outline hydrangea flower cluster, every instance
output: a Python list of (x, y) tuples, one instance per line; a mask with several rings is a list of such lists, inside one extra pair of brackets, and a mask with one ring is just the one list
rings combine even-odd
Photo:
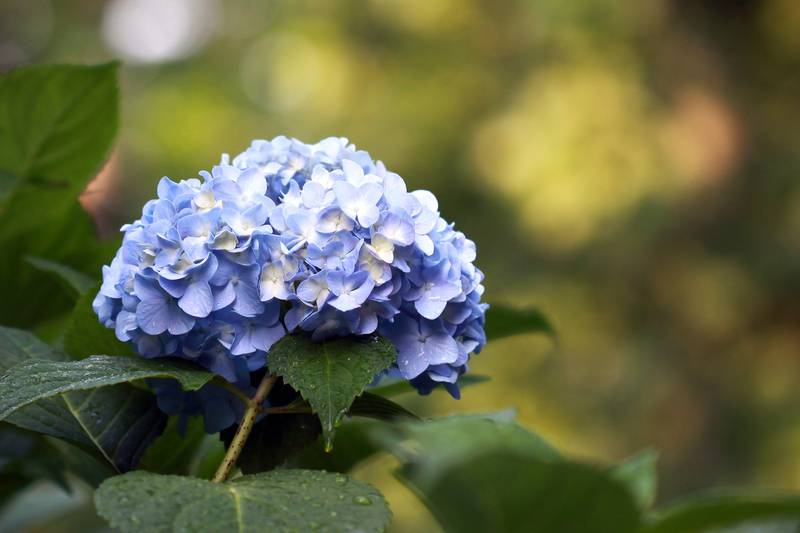
[(439, 216), (437, 199), (428, 190), (408, 192), (404, 180), (342, 138), (328, 138), (314, 145), (279, 136), (271, 141), (258, 140), (231, 161), (226, 155), (210, 172), (200, 172), (201, 178), (176, 182), (164, 177), (157, 187), (158, 198), (146, 202), (140, 219), (123, 227), (123, 243), (110, 265), (103, 267), (103, 284), (92, 306), (103, 324), (114, 329), (119, 340), (130, 342), (143, 357), (176, 356), (194, 361), (234, 383), (243, 383), (243, 376), (265, 366), (271, 345), (288, 333), (304, 331), (319, 341), (333, 336), (382, 334), (395, 344), (399, 355), (392, 373), (409, 380), (424, 394), (441, 382), (457, 397), (457, 377), (465, 371), (468, 358), (485, 344), (482, 272), (474, 266), (476, 245)]

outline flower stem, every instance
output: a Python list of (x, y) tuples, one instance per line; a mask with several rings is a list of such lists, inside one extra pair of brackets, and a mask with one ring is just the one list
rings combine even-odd
[(261, 381), (253, 398), (247, 400), (247, 407), (241, 422), (231, 443), (227, 451), (212, 480), (214, 483), (221, 483), (226, 480), (234, 466), (241, 452), (252, 429), (261, 404), (266, 398), (278, 378), (274, 375), (268, 374)]

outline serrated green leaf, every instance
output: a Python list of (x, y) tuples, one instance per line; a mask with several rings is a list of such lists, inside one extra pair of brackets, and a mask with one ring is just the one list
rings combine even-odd
[(269, 358), (269, 370), (282, 377), (285, 383), (297, 390), (308, 402), (320, 419), (327, 448), (331, 446), (335, 428), (354, 400), (376, 376), (396, 361), (395, 346), (380, 337), (337, 339), (318, 343), (302, 336), (286, 336), (271, 348)]
[(378, 426), (377, 437), (401, 462), (400, 478), (421, 498), (447, 532), (476, 532), (491, 531), (518, 532), (633, 533), (638, 530), (640, 516), (632, 497), (624, 485), (613, 478), (603, 468), (565, 461), (541, 439), (515, 424), (476, 416), (457, 416), (423, 422)]
[(341, 474), (304, 470), (277, 470), (270, 472), (245, 476), (223, 484), (193, 478), (134, 472), (106, 480), (95, 494), (95, 504), (99, 514), (108, 520), (111, 526), (125, 533), (166, 533), (190, 531), (198, 533), (229, 531), (251, 532), (270, 531), (384, 531), (392, 514), (381, 494), (369, 485), (348, 478)]
[(57, 262), (51, 261), (37, 257), (26, 257), (27, 262), (39, 270), (43, 272), (52, 274), (58, 279), (77, 297), (86, 293), (96, 285), (96, 282), (88, 276), (70, 267)]
[(419, 417), (400, 405), (382, 396), (377, 395), (370, 392), (365, 392), (356, 398), (350, 408), (348, 414), (351, 416), (357, 416), (376, 419), (384, 421), (403, 420), (419, 420)]
[(110, 149), (118, 120), (116, 64), (92, 67), (57, 65), (21, 68), (0, 77), (0, 246), (3, 250), (4, 261), (0, 262), (0, 292), (4, 297), (0, 312), (0, 322), (12, 325), (30, 325), (64, 312), (72, 302), (58, 290), (58, 282), (49, 275), (38, 271), (23, 259), (27, 256), (36, 256), (75, 266), (78, 270), (99, 272), (102, 245), (97, 244), (93, 224), (76, 200), (92, 176), (97, 172)]
[[(6, 420), (21, 428), (67, 440), (79, 445), (118, 471), (123, 472), (135, 467), (144, 450), (162, 432), (167, 418), (158, 408), (153, 394), (127, 384), (121, 384), (88, 391), (66, 392), (30, 403), (12, 413)], [(33, 361), (61, 364), (68, 360), (66, 355), (52, 348), (27, 332), (0, 326), (0, 373), (18, 365)]]
[(612, 476), (626, 485), (634, 496), (641, 510), (645, 511), (651, 508), (655, 502), (657, 489), (657, 475), (656, 466), (659, 454), (653, 449), (646, 449), (629, 458), (611, 470)]
[(78, 299), (70, 316), (63, 338), (63, 348), (74, 359), (82, 359), (97, 354), (111, 354), (129, 356), (137, 356), (131, 346), (117, 339), (116, 335), (114, 330), (106, 327), (101, 323), (92, 308), (92, 302), (99, 289), (99, 284), (95, 284), (92, 288)]
[(525, 333), (543, 333), (552, 337), (556, 336), (555, 330), (543, 313), (536, 309), (518, 309), (496, 304), (492, 304), (486, 314), (485, 332), (489, 341)]
[(687, 497), (659, 512), (651, 523), (643, 529), (642, 533), (699, 533), (728, 531), (739, 531), (736, 527), (745, 527), (741, 531), (754, 531), (763, 526), (785, 520), (793, 522), (800, 521), (800, 498), (797, 494), (736, 490), (734, 491), (715, 491)]
[(10, 368), (0, 378), (0, 421), (19, 408), (39, 400), (67, 392), (91, 389), (148, 378), (172, 378), (178, 380), (185, 390), (197, 390), (213, 378), (211, 373), (183, 361), (174, 360), (116, 357), (97, 355), (78, 361), (56, 361), (34, 360), (24, 361)]

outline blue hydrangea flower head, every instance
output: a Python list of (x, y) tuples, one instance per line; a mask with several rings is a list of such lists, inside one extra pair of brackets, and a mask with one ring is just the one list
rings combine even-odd
[(399, 358), (389, 373), (411, 381), (423, 394), (442, 384), (457, 398), (459, 376), (466, 371), (468, 359), (485, 345), (482, 273), (475, 265), (476, 245), (440, 216), (436, 197), (428, 191), (408, 191), (403, 179), (342, 138), (327, 138), (313, 145), (278, 136), (270, 141), (258, 140), (231, 161), (227, 155), (210, 172), (202, 171), (198, 177), (177, 182), (162, 177), (155, 198), (146, 203), (139, 219), (123, 227), (123, 243), (110, 265), (103, 267), (103, 284), (92, 306), (103, 324), (114, 329), (119, 340), (131, 343), (142, 357), (172, 356), (191, 360), (245, 389), (250, 384), (245, 376), (266, 366), (270, 347), (284, 335), (304, 331), (317, 341), (336, 336), (382, 334), (396, 346)]

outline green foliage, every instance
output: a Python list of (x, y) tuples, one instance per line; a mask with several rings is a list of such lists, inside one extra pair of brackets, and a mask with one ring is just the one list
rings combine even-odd
[[(81, 446), (99, 459), (121, 472), (133, 468), (148, 445), (163, 429), (166, 419), (156, 405), (153, 394), (128, 384), (119, 385), (86, 391), (63, 392), (43, 397), (31, 403), (29, 397), (24, 406), (17, 405), (6, 421), (19, 427), (70, 441)], [(9, 384), (0, 388), (0, 397), (9, 398), (25, 384), (7, 377), (10, 369), (31, 364), (60, 365), (69, 363), (67, 356), (40, 341), (30, 333), (0, 326), (0, 372), (6, 372), (0, 381)], [(34, 384), (45, 388), (52, 384), (43, 382)]]
[(102, 262), (104, 246), (97, 241), (93, 224), (77, 202), (78, 195), (101, 165), (111, 147), (117, 125), (118, 105), (115, 63), (93, 67), (75, 66), (37, 66), (16, 70), (0, 78), (0, 244), (5, 258), (0, 265), (0, 288), (5, 304), (0, 307), (0, 323), (12, 325), (31, 325), (65, 311), (71, 300), (57, 290), (58, 282), (51, 274), (42, 272), (25, 261), (25, 257), (34, 256), (73, 266), (80, 270), (97, 271)]
[(691, 533), (720, 532), (724, 529), (733, 532), (736, 527), (743, 526), (742, 531), (758, 531), (762, 528), (779, 521), (787, 520), (793, 522), (793, 532), (800, 518), (800, 495), (785, 493), (760, 493), (756, 491), (715, 491), (685, 498), (681, 501), (668, 507), (657, 514), (657, 518), (644, 528), (642, 533)]
[(54, 275), (76, 297), (78, 297), (86, 293), (96, 285), (95, 281), (90, 277), (67, 266), (62, 264), (37, 257), (28, 257), (26, 261), (40, 271)]
[(382, 496), (373, 487), (340, 474), (303, 470), (279, 470), (271, 472), (241, 477), (228, 483), (220, 484), (192, 478), (136, 472), (112, 478), (103, 483), (94, 496), (98, 512), (115, 528), (125, 533), (145, 532), (149, 533), (243, 531), (382, 531), (388, 524), (390, 513)]
[(400, 478), (421, 497), (447, 531), (552, 531), (625, 533), (638, 531), (639, 513), (628, 489), (599, 467), (565, 461), (542, 439), (511, 422), (473, 416), (456, 416), (420, 423), (407, 423), (394, 430), (382, 428), (375, 432), (377, 438), (401, 460)]
[(97, 355), (80, 361), (48, 361), (39, 359), (24, 361), (10, 368), (0, 379), (0, 420), (25, 405), (66, 392), (91, 389), (148, 378), (172, 378), (178, 380), (186, 390), (195, 390), (201, 387), (214, 376), (210, 373), (186, 362), (159, 359), (151, 360), (140, 358), (116, 357)]
[(627, 485), (637, 502), (641, 510), (645, 511), (651, 508), (655, 502), (657, 490), (657, 473), (656, 469), (658, 454), (655, 450), (647, 449), (638, 453), (612, 469), (612, 476)]
[(380, 337), (339, 339), (318, 343), (304, 337), (294, 335), (285, 337), (271, 348), (269, 360), (270, 371), (282, 377), (284, 382), (300, 392), (320, 419), (326, 446), (330, 448), (336, 427), (355, 399), (376, 376), (391, 365), (396, 359), (396, 353), (392, 344)]
[(530, 333), (543, 333), (552, 337), (556, 337), (556, 331), (545, 316), (538, 309), (517, 309), (501, 305), (492, 304), (486, 314), (486, 320), (485, 329), (487, 337), (490, 341), (519, 334)]
[(131, 356), (137, 356), (130, 345), (118, 340), (113, 329), (106, 328), (99, 320), (92, 308), (92, 302), (99, 289), (99, 285), (94, 285), (78, 299), (68, 320), (63, 339), (63, 349), (74, 359), (82, 359), (97, 354), (109, 354)]

